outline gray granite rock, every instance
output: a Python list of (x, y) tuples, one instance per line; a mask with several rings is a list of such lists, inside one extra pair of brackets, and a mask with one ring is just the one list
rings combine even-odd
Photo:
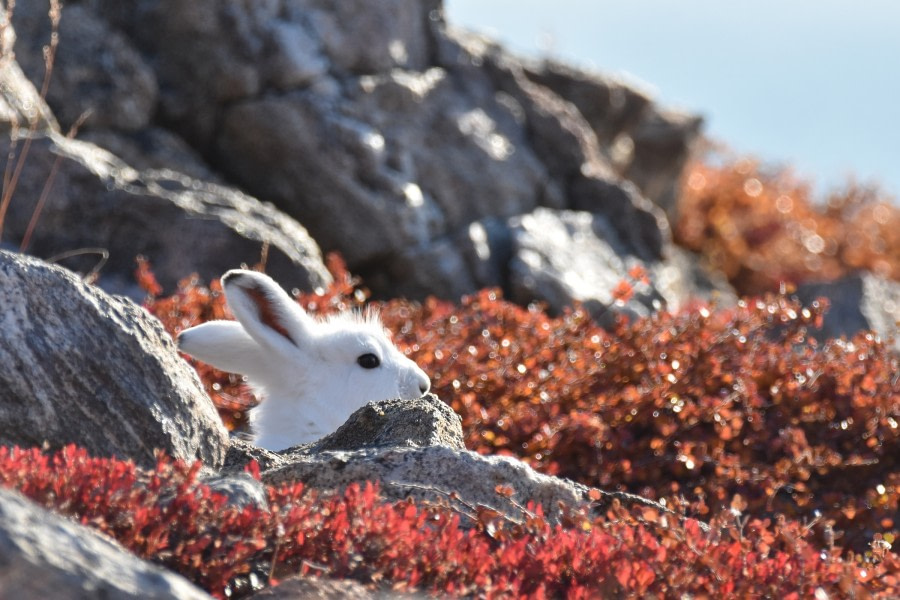
[[(175, 171), (137, 171), (108, 152), (89, 143), (67, 139), (52, 133), (34, 140), (4, 223), (4, 239), (18, 245), (24, 236), (53, 165), (57, 162), (57, 173), (28, 248), (29, 253), (48, 258), (86, 248), (96, 248), (108, 252), (109, 258), (99, 273), (99, 285), (114, 292), (140, 296), (134, 289), (135, 256), (144, 255), (150, 262), (162, 286), (170, 291), (177, 281), (196, 271), (205, 282), (217, 278), (228, 269), (258, 263), (264, 243), (269, 245), (267, 272), (290, 288), (309, 290), (325, 285), (332, 280), (323, 263), (319, 248), (302, 226), (274, 208), (229, 187), (197, 180)], [(66, 259), (62, 264), (86, 274), (99, 262), (95, 253)], [(6, 154), (10, 141), (0, 138), (0, 155)]]
[(249, 596), (248, 600), (383, 600), (405, 598), (413, 598), (409, 595), (392, 594), (387, 592), (373, 592), (360, 583), (352, 580), (340, 580), (312, 577), (293, 576), (280, 581), (277, 585), (267, 588)]
[[(441, 1), (386, 0), (334, 3), (317, 0), (275, 0), (253, 3), (135, 1), (127, 6), (108, 0), (85, 0), (78, 5), (98, 15), (136, 47), (160, 83), (158, 121), (173, 129), (225, 177), (301, 221), (324, 249), (341, 251), (350, 266), (379, 295), (421, 297), (431, 294), (454, 298), (482, 287), (502, 285), (507, 264), (474, 271), (469, 247), (458, 245), (476, 221), (527, 214), (537, 207), (588, 210), (607, 216), (637, 256), (659, 260), (669, 236), (668, 225), (657, 208), (622, 178), (626, 165), (617, 163), (610, 147), (621, 132), (635, 133), (655, 110), (652, 100), (630, 86), (556, 66), (539, 72), (484, 38), (464, 35), (445, 26)], [(132, 152), (136, 147), (105, 135), (106, 144), (140, 167), (147, 163)], [(602, 89), (607, 94), (603, 105), (583, 100)], [(663, 179), (677, 179), (677, 173), (667, 171)]]
[(812, 331), (814, 336), (820, 339), (844, 336), (852, 336), (860, 331), (871, 330), (883, 337), (886, 341), (891, 340), (894, 348), (900, 353), (900, 282), (890, 280), (866, 271), (861, 271), (830, 282), (807, 282), (798, 286), (796, 294), (804, 304), (808, 304), (820, 297), (828, 298), (831, 306), (824, 319), (822, 331)]
[(225, 496), (230, 506), (241, 509), (249, 505), (264, 510), (268, 510), (267, 493), (264, 484), (247, 473), (233, 473), (231, 474), (218, 474), (200, 477), (199, 482), (209, 487), (212, 492)]
[(73, 442), (97, 456), (114, 456), (146, 466), (155, 465), (157, 448), (178, 459), (197, 460), (214, 467), (223, 463), (228, 441), (224, 426), (193, 370), (179, 357), (174, 343), (158, 321), (130, 300), (115, 297), (87, 284), (67, 270), (33, 258), (0, 250), (0, 365), (0, 444), (57, 448)]
[[(383, 496), (392, 500), (411, 498), (417, 501), (432, 503), (448, 503), (470, 517), (479, 505), (491, 508), (514, 520), (521, 520), (526, 516), (525, 507), (531, 501), (541, 505), (549, 522), (558, 522), (572, 509), (602, 509), (615, 498), (627, 506), (651, 506), (662, 512), (670, 512), (659, 504), (630, 494), (599, 492), (599, 502), (589, 499), (589, 488), (571, 481), (538, 473), (519, 459), (506, 456), (486, 456), (474, 452), (442, 446), (364, 449), (352, 451), (330, 451), (313, 454), (297, 454), (289, 456), (287, 464), (263, 472), (263, 482), (272, 485), (299, 482), (316, 489), (342, 489), (351, 483), (378, 482)], [(505, 488), (511, 488), (512, 494), (507, 496)], [(471, 525), (473, 521), (466, 520), (464, 525)]]
[[(616, 313), (640, 318), (660, 309), (676, 310), (691, 298), (711, 298), (716, 295), (718, 301), (726, 304), (735, 297), (727, 283), (704, 276), (692, 257), (671, 245), (666, 246), (666, 260), (650, 260), (635, 253), (611, 221), (596, 213), (552, 210), (542, 208), (508, 221), (511, 244), (509, 267), (509, 291), (513, 300), (524, 303), (535, 299), (545, 302), (553, 313), (578, 301), (602, 324), (608, 324)], [(612, 293), (623, 280), (634, 288), (634, 296), (626, 302), (617, 302)], [(628, 272), (635, 267), (642, 267), (650, 283), (635, 282)]]
[(345, 424), (304, 451), (306, 454), (326, 451), (384, 447), (424, 447), (437, 445), (460, 449), (464, 448), (461, 419), (449, 406), (433, 394), (427, 394), (422, 398), (410, 400), (389, 400), (371, 403), (354, 412)]
[[(109, 27), (105, 21), (85, 6), (74, 4), (63, 6), (59, 27), (59, 43), (46, 100), (65, 130), (86, 114), (82, 128), (105, 128), (132, 131), (148, 126), (156, 107), (158, 89), (155, 74), (125, 36)], [(17, 32), (16, 57), (26, 74), (39, 90), (45, 75), (45, 63), (42, 49), (49, 43), (51, 31), (48, 0), (30, 0), (17, 3), (13, 15), (13, 24)]]
[(93, 600), (100, 598), (112, 600), (139, 599), (203, 600), (213, 598), (180, 576), (135, 557), (113, 540), (97, 532), (43, 509), (14, 491), (0, 489), (0, 597), (14, 599), (69, 600)]
[(674, 217), (676, 194), (681, 174), (695, 144), (699, 137), (703, 121), (700, 116), (676, 110), (661, 108), (641, 86), (619, 78), (578, 68), (553, 60), (524, 62), (527, 77), (576, 106), (597, 137), (602, 152), (618, 175), (635, 183), (643, 194), (664, 209), (669, 218)]

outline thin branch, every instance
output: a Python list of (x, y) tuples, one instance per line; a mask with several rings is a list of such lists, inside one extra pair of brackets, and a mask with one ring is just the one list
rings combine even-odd
[[(20, 245), (19, 252), (24, 253), (27, 249), (30, 243), (32, 235), (51, 190), (62, 159), (62, 154), (57, 154), (48, 176), (45, 182), (39, 199), (34, 209), (26, 231)], [(73, 139), (81, 126), (90, 115), (91, 111), (89, 110), (84, 112), (72, 126), (66, 136), (67, 139)]]

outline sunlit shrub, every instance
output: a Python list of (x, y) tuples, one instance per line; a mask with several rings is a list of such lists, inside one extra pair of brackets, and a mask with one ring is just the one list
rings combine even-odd
[[(896, 536), (900, 480), (900, 381), (898, 360), (873, 334), (860, 334), (855, 339), (818, 342), (809, 336), (826, 307), (818, 303), (805, 308), (782, 296), (744, 301), (729, 310), (696, 305), (676, 314), (661, 313), (632, 323), (622, 321), (606, 332), (578, 309), (557, 318), (503, 301), (495, 291), (482, 291), (459, 304), (430, 300), (421, 305), (398, 300), (381, 305), (382, 316), (401, 347), (431, 375), (434, 391), (461, 415), (467, 446), (480, 452), (516, 455), (543, 472), (568, 477), (591, 486), (628, 491), (668, 502), (673, 507), (706, 519), (732, 511), (736, 501), (742, 512), (763, 519), (781, 515), (809, 523), (820, 542), (866, 551), (876, 535)], [(148, 304), (172, 332), (196, 323), (209, 301), (221, 310), (223, 298), (189, 279), (171, 296)], [(360, 303), (349, 275), (337, 268), (338, 293), (301, 295), (299, 301), (314, 312), (332, 310)], [(248, 404), (246, 391), (232, 381), (228, 395)]]
[(49, 457), (36, 449), (0, 448), (0, 485), (17, 488), (35, 501), (114, 537), (134, 553), (182, 574), (220, 598), (241, 595), (234, 578), (258, 572), (264, 581), (272, 572), (276, 579), (296, 573), (357, 580), (370, 585), (401, 591), (422, 591), (443, 595), (476, 595), (484, 598), (751, 596), (811, 597), (819, 589), (830, 597), (894, 597), (900, 590), (900, 558), (882, 546), (866, 561), (834, 551), (822, 552), (807, 540), (810, 530), (796, 523), (744, 520), (730, 514), (714, 520), (708, 532), (693, 520), (680, 521), (646, 508), (629, 511), (614, 502), (605, 515), (589, 521), (583, 514), (571, 513), (565, 526), (550, 526), (537, 509), (523, 523), (512, 522), (485, 509), (475, 528), (461, 529), (459, 515), (446, 507), (419, 507), (409, 502), (385, 503), (373, 486), (350, 485), (344, 493), (316, 493), (298, 484), (269, 489), (270, 510), (233, 507), (196, 480), (200, 466), (160, 458), (154, 471), (142, 471), (129, 462), (91, 458), (81, 449), (69, 447)]
[(697, 162), (690, 166), (684, 180), (675, 232), (679, 243), (702, 254), (717, 269), (723, 271), (740, 294), (757, 294), (777, 290), (781, 282), (797, 283), (808, 280), (833, 280), (855, 269), (866, 269), (895, 280), (900, 280), (900, 208), (876, 188), (850, 184), (843, 191), (832, 193), (823, 204), (814, 203), (810, 184), (795, 177), (789, 172), (768, 170), (749, 160), (736, 160), (721, 165)]

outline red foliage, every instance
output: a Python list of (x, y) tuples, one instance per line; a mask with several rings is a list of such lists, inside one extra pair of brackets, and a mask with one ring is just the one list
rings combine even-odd
[[(591, 486), (629, 491), (660, 500), (705, 519), (731, 511), (735, 497), (741, 496), (744, 513), (760, 519), (774, 519), (779, 515), (810, 524), (820, 543), (866, 552), (877, 536), (897, 537), (900, 496), (900, 384), (898, 358), (871, 334), (819, 343), (806, 332), (819, 321), (826, 307), (820, 303), (804, 308), (782, 296), (743, 302), (729, 311), (696, 306), (675, 315), (665, 313), (603, 331), (578, 309), (556, 318), (502, 301), (496, 292), (484, 291), (456, 305), (431, 299), (422, 306), (402, 301), (387, 302), (380, 309), (397, 342), (432, 376), (433, 390), (462, 416), (467, 446), (480, 452), (514, 454), (546, 473), (562, 475)], [(185, 315), (200, 315), (207, 309), (195, 305), (210, 299), (221, 307), (221, 299), (190, 281), (171, 297), (148, 305), (173, 332)], [(327, 311), (358, 304), (362, 299), (346, 272), (336, 269), (340, 292), (298, 297), (309, 310)]]
[(696, 162), (688, 168), (679, 204), (679, 220), (675, 227), (676, 238), (679, 243), (704, 255), (714, 267), (724, 272), (741, 294), (756, 294), (777, 290), (782, 281), (796, 283), (807, 280), (832, 280), (856, 269), (866, 269), (900, 281), (900, 208), (876, 189), (852, 184), (842, 192), (832, 194), (822, 206), (812, 201), (811, 185), (794, 177), (787, 171), (768, 171), (752, 160), (737, 160), (720, 167)]
[(695, 596), (811, 596), (818, 588), (830, 596), (891, 597), (900, 592), (900, 558), (883, 548), (867, 562), (836, 550), (822, 553), (806, 540), (810, 529), (791, 523), (717, 517), (707, 533), (693, 520), (678, 521), (649, 509), (626, 510), (614, 502), (605, 516), (589, 521), (584, 515), (572, 514), (566, 527), (549, 525), (537, 509), (524, 523), (513, 523), (487, 511), (477, 529), (460, 529), (458, 515), (444, 507), (420, 508), (409, 502), (387, 503), (379, 499), (376, 487), (352, 485), (342, 494), (316, 494), (299, 484), (269, 490), (270, 511), (249, 507), (237, 510), (196, 480), (199, 468), (161, 458), (154, 472), (143, 472), (127, 461), (89, 458), (83, 450), (69, 447), (49, 457), (36, 450), (0, 448), (0, 484), (15, 487), (39, 503), (111, 535), (132, 551), (182, 574), (220, 597), (232, 594), (230, 579), (276, 559), (275, 576), (298, 573), (345, 578), (399, 590), (496, 598)]

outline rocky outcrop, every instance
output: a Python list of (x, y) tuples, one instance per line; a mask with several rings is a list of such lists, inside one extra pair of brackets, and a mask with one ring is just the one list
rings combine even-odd
[(203, 600), (213, 598), (182, 577), (137, 558), (108, 537), (45, 510), (13, 491), (0, 489), (0, 597), (49, 600), (142, 599)]
[[(108, 290), (140, 297), (142, 293), (134, 288), (135, 256), (142, 255), (149, 259), (161, 284), (170, 291), (178, 280), (195, 272), (206, 280), (215, 279), (228, 269), (259, 262), (264, 244), (268, 244), (267, 271), (288, 286), (311, 290), (331, 281), (317, 246), (303, 227), (282, 213), (234, 189), (193, 179), (179, 172), (167, 170), (139, 172), (98, 146), (52, 134), (33, 140), (4, 224), (5, 239), (16, 244), (22, 241), (51, 169), (57, 168), (52, 190), (43, 208), (27, 250), (42, 257), (59, 257), (74, 253), (74, 258), (59, 258), (67, 267), (86, 273), (99, 263), (97, 252), (108, 253), (108, 260), (99, 272), (99, 283)], [(10, 142), (0, 138), (0, 153), (7, 155)]]
[[(154, 113), (158, 94), (156, 77), (150, 67), (122, 34), (112, 28), (92, 10), (74, 3), (65, 7), (59, 26), (58, 51), (55, 56), (46, 99), (65, 131), (80, 121), (82, 127), (135, 131), (148, 126)], [(26, 75), (34, 82), (42, 82), (45, 74), (44, 46), (50, 41), (51, 25), (48, 16), (49, 2), (37, 0), (17, 3), (13, 12), (13, 24), (18, 38), (16, 57)]]
[(415, 597), (407, 595), (373, 592), (361, 584), (351, 580), (337, 580), (313, 577), (304, 577), (294, 576), (281, 581), (276, 585), (260, 591), (248, 597), (252, 600), (295, 600), (299, 599), (310, 600), (385, 600)]
[(589, 72), (552, 60), (525, 63), (525, 71), (528, 77), (574, 105), (596, 135), (601, 152), (619, 176), (636, 184), (643, 194), (665, 210), (670, 218), (674, 216), (677, 188), (681, 173), (690, 155), (691, 146), (699, 137), (702, 121), (698, 115), (659, 107), (647, 93), (637, 86), (621, 79), (596, 72)]
[(514, 521), (525, 517), (524, 507), (531, 501), (543, 506), (546, 515), (553, 523), (563, 518), (569, 510), (581, 508), (603, 511), (615, 500), (625, 506), (648, 506), (663, 512), (670, 512), (659, 504), (630, 494), (601, 492), (567, 480), (540, 474), (518, 459), (506, 456), (486, 456), (464, 450), (459, 416), (433, 394), (421, 399), (412, 401), (395, 400), (371, 403), (355, 412), (339, 430), (317, 442), (280, 452), (271, 452), (241, 441), (232, 444), (223, 471), (229, 473), (240, 472), (251, 459), (259, 463), (264, 484), (275, 485), (299, 482), (318, 490), (341, 490), (352, 483), (379, 482), (383, 497), (395, 500), (410, 498), (430, 503), (448, 503), (469, 518), (478, 506), (490, 507)]
[[(61, 43), (71, 42), (59, 56), (48, 101), (61, 108), (92, 111), (83, 125), (85, 139), (97, 140), (135, 163), (136, 168), (95, 145), (61, 136), (54, 116), (25, 77), (11, 52), (15, 35), (11, 27), (3, 28), (5, 49), (0, 66), (0, 130), (5, 134), (0, 144), (2, 156), (22, 156), (27, 145), (29, 150), (2, 221), (4, 241), (16, 247), (24, 241), (45, 186), (51, 183), (26, 250), (42, 257), (55, 257), (69, 267), (85, 273), (100, 265), (99, 283), (107, 289), (139, 297), (143, 293), (134, 286), (135, 256), (148, 257), (160, 282), (168, 289), (194, 271), (207, 281), (218, 277), (227, 269), (260, 262), (263, 246), (268, 250), (267, 270), (288, 286), (311, 290), (331, 282), (317, 245), (297, 221), (233, 188), (211, 182), (220, 180), (176, 134), (146, 125), (155, 110), (155, 80), (136, 52), (120, 34), (94, 39), (109, 32), (107, 24), (85, 6), (66, 7), (61, 24)], [(41, 1), (16, 8), (14, 23), (23, 28), (15, 53), (35, 78), (43, 71), (40, 43), (49, 27)], [(152, 79), (150, 91), (127, 78), (133, 73), (140, 80)], [(69, 126), (80, 114), (62, 112), (63, 126)], [(123, 94), (107, 93), (110, 85)], [(33, 138), (28, 144), (22, 138), (27, 135)]]
[(127, 299), (116, 298), (88, 285), (65, 269), (10, 252), (0, 251), (0, 362), (5, 366), (0, 372), (0, 444), (58, 448), (73, 442), (97, 456), (117, 456), (147, 466), (156, 464), (155, 450), (187, 460), (200, 460), (214, 467), (222, 464), (227, 446), (227, 434), (213, 405), (202, 388), (196, 373), (179, 357), (173, 341), (156, 319)]
[[(550, 64), (531, 66), (484, 39), (453, 31), (445, 25), (440, 1), (385, 0), (334, 4), (312, 0), (242, 4), (214, 2), (134, 1), (127, 6), (106, 0), (85, 0), (63, 10), (63, 23), (74, 7), (73, 26), (99, 17), (115, 35), (93, 46), (82, 42), (74, 49), (87, 64), (120, 43), (130, 45), (121, 62), (107, 61), (105, 68), (122, 70), (122, 82), (150, 65), (158, 93), (156, 122), (185, 139), (213, 169), (302, 222), (323, 249), (341, 251), (349, 266), (379, 295), (458, 297), (484, 286), (514, 287), (506, 277), (513, 265), (495, 259), (488, 268), (473, 267), (464, 241), (473, 225), (485, 220), (524, 218), (538, 208), (589, 211), (610, 220), (628, 253), (644, 261), (665, 261), (669, 232), (664, 213), (644, 196), (660, 199), (675, 186), (688, 149), (700, 124), (695, 116), (681, 123), (632, 86)], [(154, 142), (125, 124), (100, 121), (86, 123), (83, 136), (125, 155), (134, 165), (178, 168), (153, 151)], [(207, 178), (202, 161), (185, 158), (185, 171)], [(539, 293), (526, 298), (527, 287), (517, 286), (520, 300), (544, 299)], [(116, 111), (113, 99), (98, 111)], [(62, 80), (89, 76), (79, 71)], [(143, 147), (149, 147), (150, 160), (142, 159)], [(34, 51), (26, 43), (18, 51)]]
[(353, 413), (343, 426), (310, 446), (306, 452), (316, 452), (385, 447), (414, 447), (443, 446), (460, 449), (464, 448), (462, 425), (460, 418), (448, 405), (431, 393), (421, 398), (410, 400), (397, 399), (371, 403)]
[[(562, 516), (561, 507), (579, 508), (589, 504), (587, 487), (570, 481), (539, 474), (517, 458), (501, 456), (485, 456), (469, 451), (449, 448), (444, 445), (419, 448), (389, 448), (292, 454), (286, 465), (263, 472), (263, 482), (273, 485), (300, 481), (314, 489), (342, 489), (352, 483), (379, 482), (382, 495), (389, 499), (401, 500), (411, 496), (415, 500), (433, 502), (448, 501), (451, 495), (463, 506), (488, 506), (516, 520), (524, 518), (522, 508), (531, 500), (542, 505), (549, 520), (556, 521)], [(498, 486), (509, 486), (514, 492), (509, 498), (497, 491)]]

